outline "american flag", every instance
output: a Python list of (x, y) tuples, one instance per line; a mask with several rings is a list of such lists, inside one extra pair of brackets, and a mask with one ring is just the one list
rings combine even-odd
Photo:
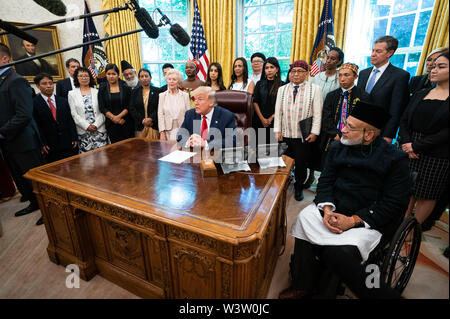
[(197, 76), (200, 80), (205, 81), (207, 76), (207, 72), (210, 62), (210, 58), (204, 33), (204, 31), (201, 20), (198, 5), (196, 0), (194, 0), (194, 14), (192, 28), (192, 32), (190, 48), (189, 57), (191, 59), (195, 59), (199, 62), (198, 67), (198, 72)]
[(332, 0), (325, 0), (323, 9), (313, 49), (311, 55), (310, 60), (310, 64), (312, 64), (310, 75), (313, 76), (317, 75), (320, 72), (325, 70), (325, 66), (326, 56), (331, 48), (335, 46), (333, 24)]

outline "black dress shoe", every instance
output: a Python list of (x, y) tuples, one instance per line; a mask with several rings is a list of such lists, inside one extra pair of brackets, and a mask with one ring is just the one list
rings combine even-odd
[(25, 202), (29, 200), (25, 197), (23, 196), (22, 196), (21, 195), (20, 202)]
[(35, 211), (39, 209), (39, 207), (31, 204), (30, 205), (23, 209), (15, 213), (16, 218), (17, 217), (21, 216), (26, 215)]
[(43, 224), (43, 219), (41, 216), (36, 223), (37, 227), (38, 226)]

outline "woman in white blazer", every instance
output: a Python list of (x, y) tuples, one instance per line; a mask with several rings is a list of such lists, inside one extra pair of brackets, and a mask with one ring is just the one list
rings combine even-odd
[[(303, 183), (306, 179), (307, 165), (311, 155), (312, 151), (311, 143), (315, 142), (320, 133), (323, 103), (322, 99), (322, 95), (320, 87), (307, 81), (308, 73), (308, 65), (305, 61), (299, 60), (290, 65), (290, 78), (291, 82), (279, 88), (275, 108), (274, 127), (274, 131), (279, 141), (285, 141), (288, 147), (287, 155), (295, 159), (295, 199), (300, 202), (303, 198)], [(302, 133), (300, 121), (304, 129)]]
[(75, 88), (71, 91), (69, 91), (68, 100), (71, 110), (71, 114), (76, 125), (79, 141), (79, 148), (81, 153), (89, 151), (109, 144), (109, 141), (105, 126), (105, 118), (104, 114), (100, 112), (98, 102), (98, 90), (94, 88), (95, 84), (94, 80), (90, 72), (87, 68), (81, 67), (76, 70), (74, 74), (74, 82)]
[(178, 88), (183, 79), (180, 71), (173, 69), (166, 72), (165, 79), (168, 87), (167, 91), (160, 93), (159, 97), (158, 112), (158, 122), (161, 140), (169, 140), (176, 141), (176, 138), (178, 130), (181, 126), (184, 120), (185, 112), (190, 109), (190, 104), (189, 95)]

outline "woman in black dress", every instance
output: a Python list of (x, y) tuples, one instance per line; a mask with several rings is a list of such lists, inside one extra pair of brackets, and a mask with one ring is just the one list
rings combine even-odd
[(129, 107), (130, 112), (134, 120), (137, 137), (146, 138), (154, 140), (159, 140), (160, 138), (158, 127), (158, 116), (159, 90), (151, 84), (151, 72), (147, 69), (143, 68), (138, 71), (138, 77), (141, 84), (132, 90), (131, 99)]
[(421, 90), (413, 96), (401, 120), (400, 131), (402, 149), (407, 152), (410, 159), (410, 171), (418, 173), (412, 188), (412, 195), (407, 213), (408, 216), (414, 208), (417, 220), (422, 223), (432, 211), (445, 186), (449, 176), (449, 99), (449, 52), (447, 51), (437, 58), (431, 71), (430, 80), (436, 84), (435, 88)]
[[(280, 66), (278, 60), (274, 57), (269, 57), (264, 64), (261, 79), (255, 86), (253, 97), (253, 102), (255, 111), (255, 115), (253, 118), (253, 127), (256, 131), (257, 140), (257, 144), (270, 144), (270, 139), (273, 134), (273, 122), (275, 115), (275, 107), (277, 95), (279, 87), (283, 86), (284, 84), (281, 78)], [(275, 143), (277, 143), (277, 139), (274, 135), (272, 138)], [(258, 135), (265, 135), (265, 138)]]
[(114, 64), (108, 64), (105, 69), (106, 73), (107, 82), (102, 83), (99, 89), (98, 99), (100, 111), (106, 116), (106, 129), (110, 139), (111, 143), (113, 143), (130, 138), (134, 137), (134, 123), (128, 111), (128, 106), (131, 94), (131, 88), (128, 87), (125, 82), (119, 79), (119, 72), (118, 67)]

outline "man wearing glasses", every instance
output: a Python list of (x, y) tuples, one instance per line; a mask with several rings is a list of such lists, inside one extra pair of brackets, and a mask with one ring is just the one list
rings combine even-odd
[(291, 258), (290, 270), (292, 286), (281, 293), (279, 297), (283, 299), (302, 298), (315, 295), (325, 298), (334, 298), (337, 292), (330, 287), (334, 275), (344, 282), (358, 298), (400, 298), (398, 292), (380, 283), (379, 288), (371, 288), (365, 285), (368, 274), (362, 262), (366, 261), (370, 253), (379, 243), (382, 235), (390, 239), (404, 215), (409, 202), (410, 176), (407, 155), (386, 142), (379, 134), (391, 116), (382, 108), (368, 103), (359, 101), (351, 114), (344, 123), (341, 140), (331, 143), (322, 173), (317, 188), (317, 195), (314, 202), (300, 212), (291, 229), (291, 235), (295, 237), (294, 253)]
[(252, 81), (254, 85), (255, 87), (257, 83), (261, 78), (262, 73), (263, 69), (263, 64), (265, 63), (266, 59), (265, 55), (259, 52), (255, 53), (251, 56), (251, 67), (253, 71), (253, 73), (249, 78), (249, 82)]

